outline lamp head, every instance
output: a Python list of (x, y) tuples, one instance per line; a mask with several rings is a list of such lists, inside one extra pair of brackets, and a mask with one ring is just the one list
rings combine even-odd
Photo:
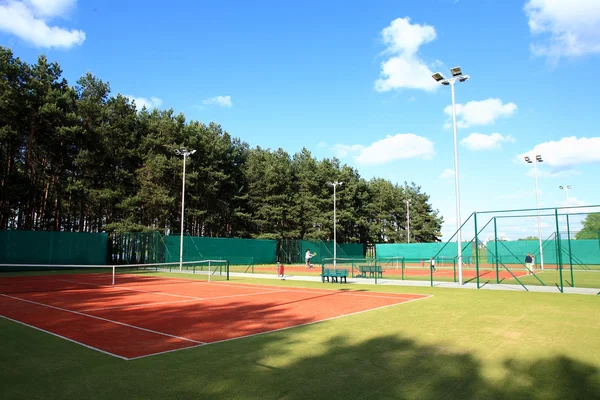
[(460, 82), (464, 82), (471, 78), (470, 77), (469, 75), (463, 75), (458, 78), (459, 83)]
[(536, 161), (539, 162), (543, 162), (542, 156), (540, 155), (536, 155)]
[(560, 188), (561, 190), (565, 188), (563, 186), (559, 186), (559, 190)]
[(532, 163), (532, 160), (529, 158), (531, 157), (525, 156), (524, 159), (527, 163)]
[(432, 75), (433, 79), (440, 83), (442, 81), (446, 78), (439, 72), (437, 72)]
[(453, 77), (456, 77), (462, 75), (462, 72), (460, 66), (456, 66), (458, 67), (451, 68), (450, 70), (452, 74)]

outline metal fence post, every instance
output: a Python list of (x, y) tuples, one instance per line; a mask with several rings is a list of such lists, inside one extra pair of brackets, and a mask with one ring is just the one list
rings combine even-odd
[(563, 266), (562, 259), (562, 254), (560, 242), (559, 216), (557, 207), (556, 209), (555, 207), (555, 216), (556, 230), (557, 234), (556, 236), (558, 251), (558, 266), (559, 270), (560, 288), (561, 293), (564, 293), (564, 289), (562, 273)]
[(477, 288), (480, 289), (479, 268), (479, 264), (478, 253), (479, 255), (478, 246), (478, 235), (477, 218), (477, 214), (475, 211), (474, 216), (475, 240), (475, 254), (476, 262), (475, 260), (476, 272), (477, 277), (476, 275)]
[(570, 227), (569, 216), (567, 213), (566, 217), (567, 223), (568, 247), (569, 253), (570, 270), (571, 276), (571, 286), (575, 288), (574, 280), (574, 276), (572, 258), (571, 238), (570, 237)]
[(499, 284), (499, 269), (498, 248), (498, 241), (497, 228), (497, 224), (496, 217), (494, 217), (494, 238), (495, 250), (496, 270), (496, 276), (497, 284)]

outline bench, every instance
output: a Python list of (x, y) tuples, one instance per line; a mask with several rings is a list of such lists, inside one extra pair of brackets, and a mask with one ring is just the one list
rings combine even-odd
[(359, 271), (362, 277), (367, 277), (367, 272), (369, 275), (369, 277), (373, 277), (377, 276), (383, 278), (382, 273), (383, 273), (382, 268), (381, 266), (364, 265), (360, 265), (362, 266), (359, 266)]
[(335, 282), (343, 283), (347, 283), (347, 277), (350, 270), (344, 269), (337, 269), (325, 268), (321, 274), (322, 282), (325, 282), (325, 280), (332, 283)]

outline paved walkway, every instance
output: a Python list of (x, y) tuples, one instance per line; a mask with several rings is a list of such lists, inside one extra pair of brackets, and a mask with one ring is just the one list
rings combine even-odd
[[(381, 285), (408, 286), (414, 286), (427, 287), (431, 286), (430, 281), (418, 281), (410, 280), (388, 279), (377, 279), (376, 284)], [(526, 291), (521, 285), (503, 284), (485, 284), (480, 286), (480, 290), (491, 290)], [(461, 287), (458, 283), (452, 282), (434, 282), (432, 286), (440, 288), (471, 289), (477, 290), (477, 283), (464, 283)], [(276, 274), (242, 273), (230, 272), (230, 276), (249, 278), (279, 280), (281, 279)], [(573, 288), (565, 286), (564, 293), (571, 294), (577, 294), (596, 295), (600, 293), (599, 289), (583, 288)], [(557, 286), (550, 286), (526, 285), (529, 292), (561, 293)], [(285, 275), (285, 280), (290, 281), (297, 281), (320, 282), (321, 278), (318, 276), (296, 275)], [(370, 285), (375, 284), (375, 279), (365, 278), (349, 278), (347, 283), (358, 284), (365, 284)], [(186, 272), (191, 274), (191, 271)], [(336, 285), (335, 283), (330, 285)]]

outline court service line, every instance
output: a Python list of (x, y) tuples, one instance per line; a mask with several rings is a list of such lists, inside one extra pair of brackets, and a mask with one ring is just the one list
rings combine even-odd
[[(339, 289), (331, 289), (319, 288), (303, 290), (296, 287), (291, 286), (283, 291), (291, 292), (315, 294), (322, 294), (325, 292), (333, 293), (343, 295), (350, 295), (358, 297), (373, 298), (405, 299), (413, 299), (412, 295), (408, 293), (400, 293), (396, 296), (392, 296), (395, 293), (377, 292), (366, 292), (352, 291), (350, 292)], [(270, 286), (264, 285), (243, 284), (237, 283), (216, 282), (213, 284), (219, 284), (225, 286), (244, 285), (248, 287), (262, 287), (267, 288)], [(390, 296), (380, 296), (376, 293), (389, 294)], [(429, 297), (426, 295), (415, 294), (418, 296), (422, 296)], [(272, 291), (276, 291), (274, 287)], [(406, 296), (412, 296), (410, 297), (404, 297)]]
[(261, 295), (274, 293), (279, 292), (284, 292), (287, 290), (280, 290), (278, 291), (261, 292), (240, 294), (224, 296), (217, 297), (197, 298), (192, 299), (175, 301), (165, 302), (160, 302), (128, 305), (100, 308), (86, 309), (81, 311), (84, 312), (99, 311), (115, 309), (123, 309), (145, 307), (150, 307), (156, 305), (175, 304), (185, 302), (202, 301), (206, 301), (215, 300), (234, 297), (246, 296)]
[(206, 344), (206, 342), (197, 341), (191, 339), (149, 329), (133, 325), (100, 317), (76, 311), (37, 302), (3, 294), (0, 294), (2, 296), (13, 299), (54, 309), (96, 319), (136, 329), (160, 335), (178, 339), (195, 343), (200, 344)]
[[(257, 333), (226, 339), (206, 343), (205, 345), (211, 345), (241, 339), (278, 332), (300, 327), (321, 323), (327, 321), (338, 319), (344, 317), (356, 315), (377, 310), (383, 309), (429, 298), (433, 297), (433, 295), (428, 295), (421, 298), (402, 301), (397, 303), (364, 310), (346, 314), (342, 314), (337, 316), (311, 322), (291, 326)], [(168, 351), (149, 354), (130, 358), (129, 360), (134, 360), (153, 356), (169, 352), (188, 349), (186, 348), (181, 348)], [(197, 346), (192, 346), (190, 348), (199, 347)]]
[(135, 289), (124, 287), (117, 284), (115, 285), (93, 284), (94, 283), (81, 282), (72, 280), (62, 279), (56, 279), (62, 281), (79, 284), (91, 286), (102, 287), (111, 289), (132, 291), (136, 292), (154, 294), (175, 297), (190, 299), (203, 299), (203, 298), (191, 296), (180, 295), (168, 293), (154, 291)]
[(175, 304), (186, 302), (201, 301), (206, 299), (203, 298), (198, 298), (194, 299), (178, 300), (173, 301), (159, 302), (151, 303), (135, 304), (118, 306), (98, 308), (93, 308), (81, 310), (81, 312), (85, 312), (100, 311), (116, 309), (123, 309), (132, 308), (147, 307), (156, 305), (160, 305)]

